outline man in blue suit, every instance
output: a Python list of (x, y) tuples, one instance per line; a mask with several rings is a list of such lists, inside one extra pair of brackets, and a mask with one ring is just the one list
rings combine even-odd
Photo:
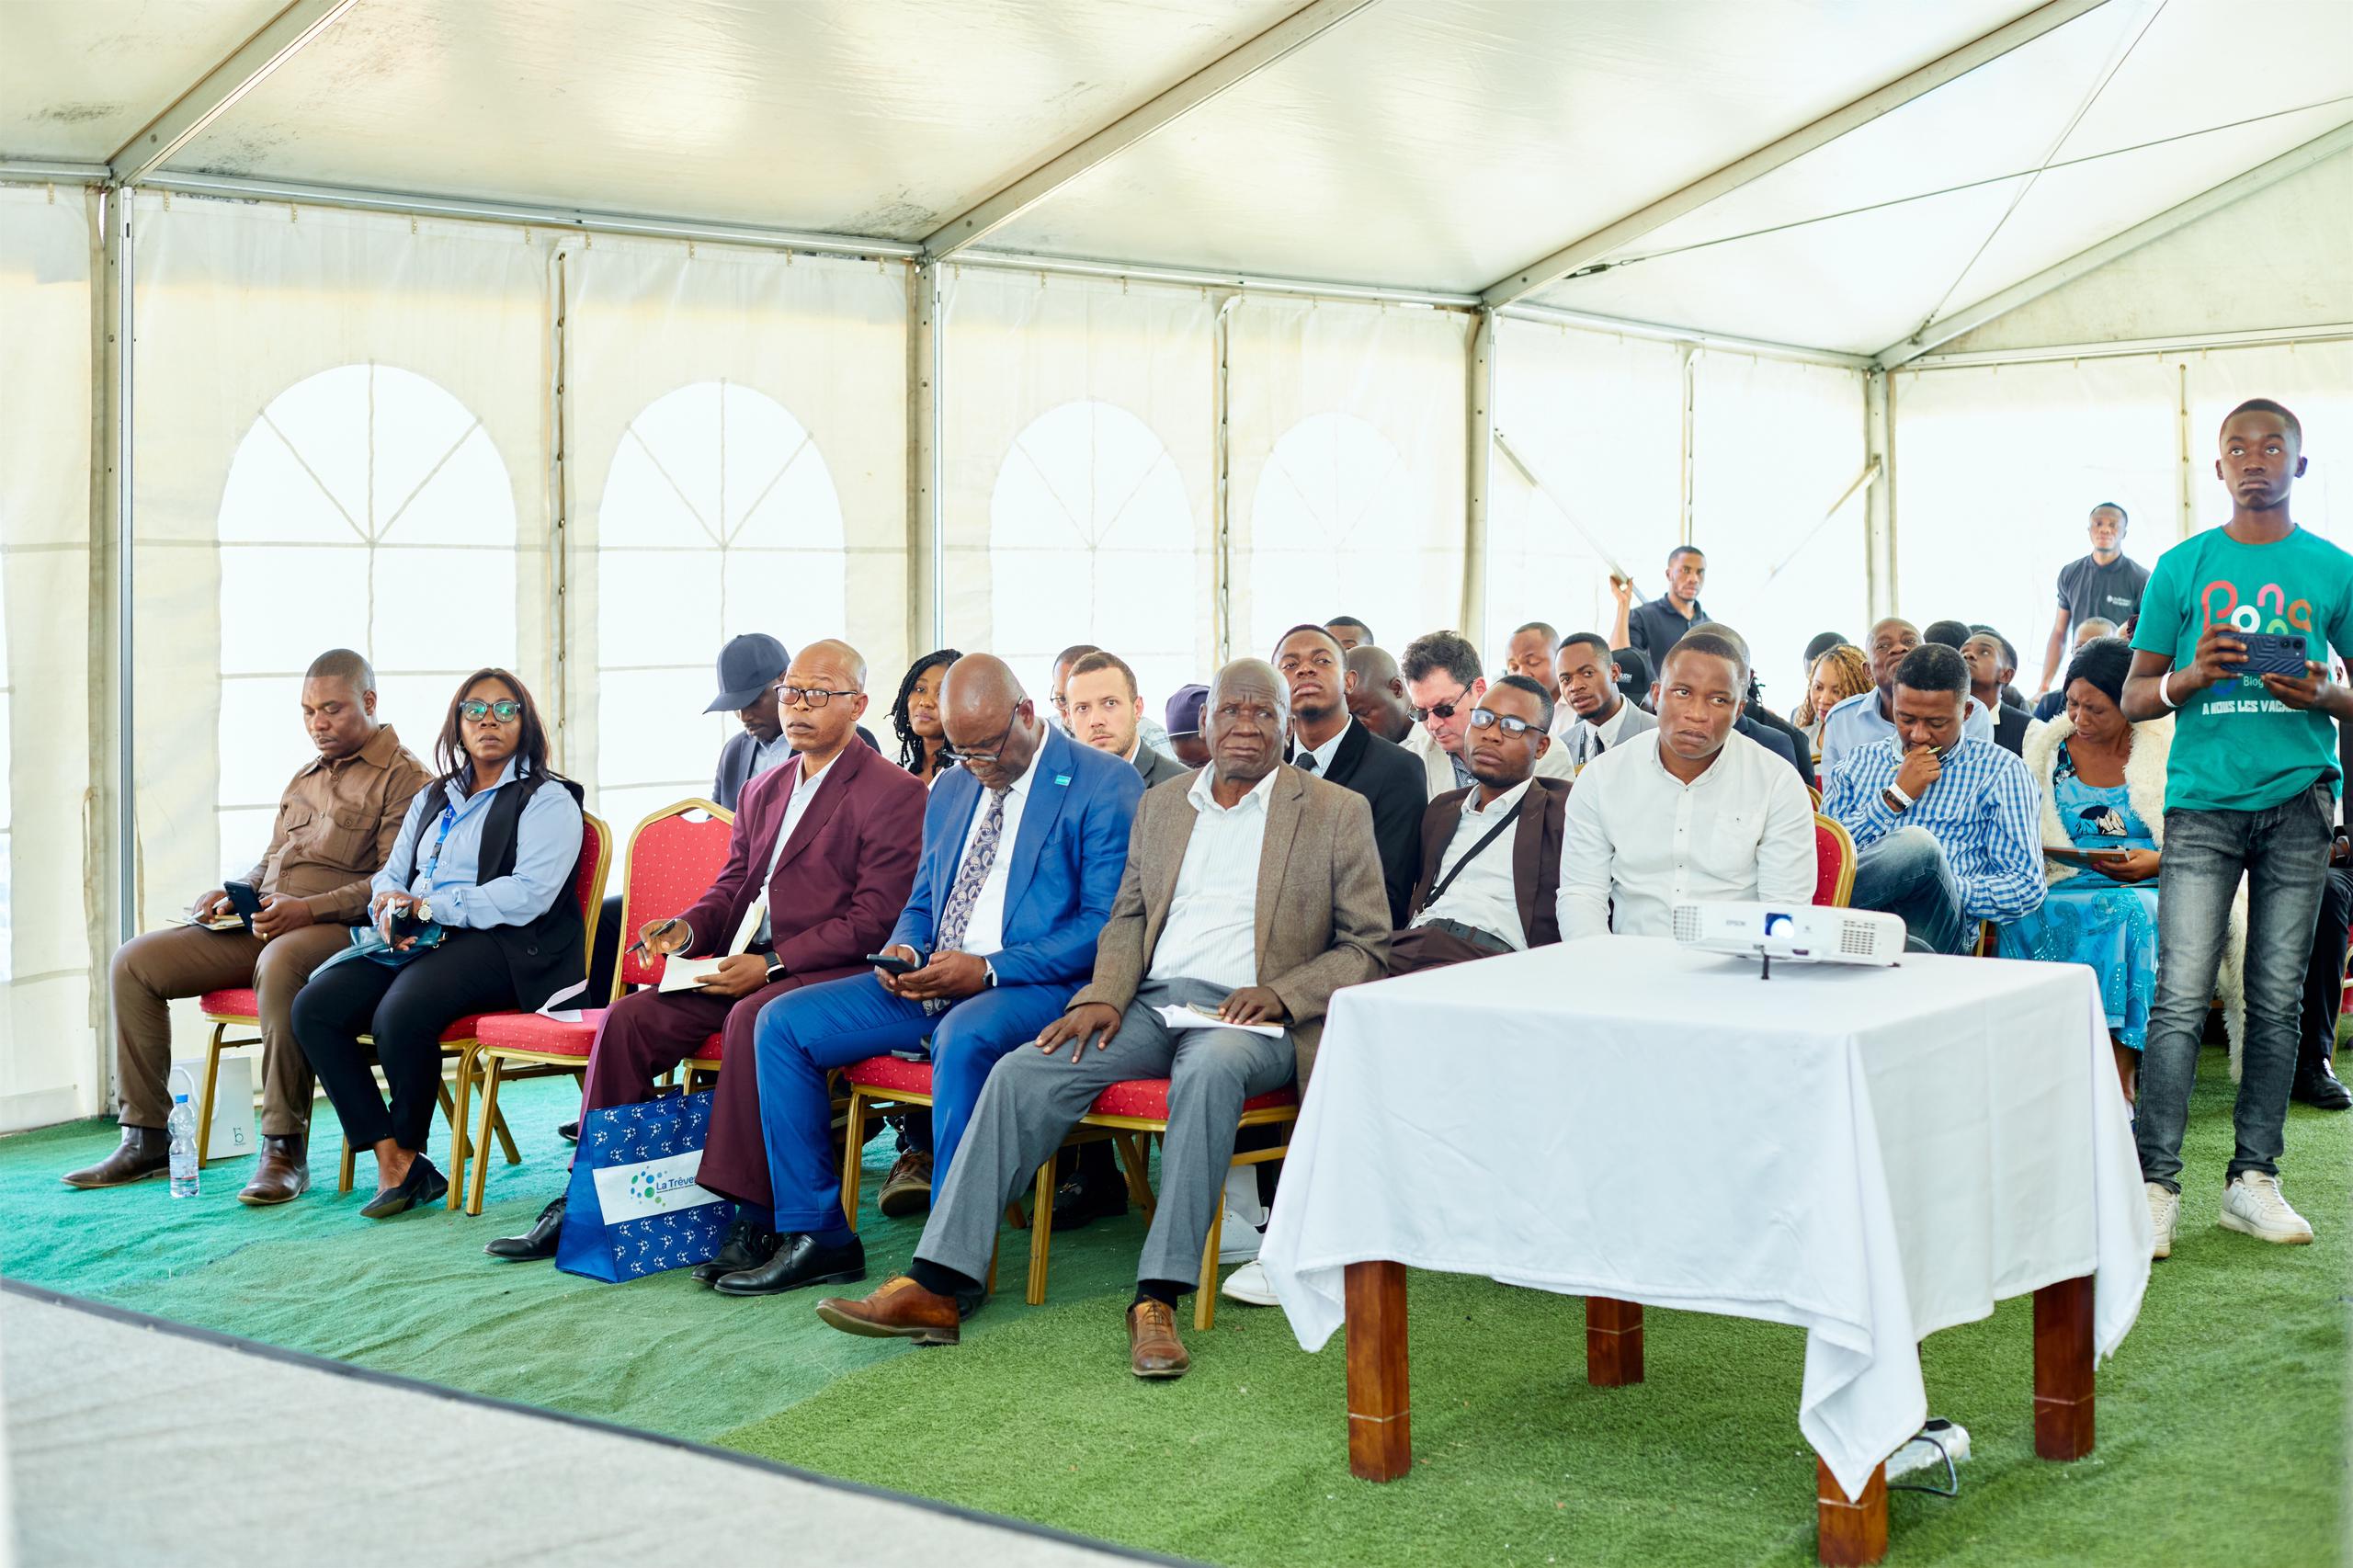
[(766, 1144), (774, 1187), (775, 1235), (746, 1240), (744, 1264), (714, 1282), (722, 1294), (756, 1295), (865, 1278), (863, 1248), (844, 1217), (832, 1140), (827, 1071), (929, 1040), (933, 1073), (934, 1179), (944, 1177), (982, 1088), (996, 1062), (1056, 1019), (1092, 974), (1097, 940), (1119, 888), (1143, 780), (1123, 758), (1083, 745), (1041, 722), (1009, 668), (995, 656), (972, 653), (951, 665), (941, 690), (942, 722), (961, 763), (934, 788), (926, 813), (923, 851), (912, 893), (885, 951), (914, 967), (903, 974), (876, 971), (794, 992), (761, 1012), (756, 1036)]

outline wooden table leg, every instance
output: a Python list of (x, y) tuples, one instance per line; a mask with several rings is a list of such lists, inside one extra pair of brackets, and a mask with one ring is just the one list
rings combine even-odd
[(1587, 1381), (1596, 1387), (1619, 1387), (1641, 1383), (1644, 1380), (1643, 1310), (1641, 1304), (1609, 1298), (1589, 1297), (1586, 1301)]
[(1817, 1456), (1818, 1560), (1828, 1568), (1861, 1568), (1883, 1561), (1889, 1538), (1884, 1464), (1875, 1467), (1859, 1501), (1848, 1498), (1825, 1463)]
[(1392, 1261), (1350, 1263), (1345, 1272), (1345, 1300), (1349, 1464), (1353, 1475), (1384, 1483), (1406, 1474), (1411, 1466), (1407, 1366), (1405, 1280), (1404, 1265)]
[(2034, 1426), (2036, 1453), (2048, 1460), (2073, 1460), (2087, 1455), (2094, 1447), (2095, 1380), (2094, 1281), (2087, 1276), (2061, 1281), (2036, 1290), (2034, 1297)]

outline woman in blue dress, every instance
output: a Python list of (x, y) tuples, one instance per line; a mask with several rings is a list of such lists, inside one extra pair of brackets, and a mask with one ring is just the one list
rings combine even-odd
[(2100, 638), (2077, 649), (2066, 671), (2064, 715), (2030, 732), (2022, 753), (2040, 789), (2049, 893), (2040, 910), (2000, 929), (1999, 952), (2002, 957), (2086, 964), (2097, 973), (2123, 1093), (2131, 1101), (2156, 981), (2158, 892), (2165, 765), (2171, 733), (2170, 719), (2136, 725), (2125, 721), (2119, 704), (2131, 651), (2121, 638)]

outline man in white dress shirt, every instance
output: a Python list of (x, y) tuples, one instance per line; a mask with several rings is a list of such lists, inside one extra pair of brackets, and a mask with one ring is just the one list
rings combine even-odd
[[(978, 1301), (1004, 1208), (1107, 1086), (1130, 1079), (1169, 1079), (1159, 1199), (1139, 1265), (1137, 1295), (1127, 1314), (1132, 1372), (1142, 1378), (1176, 1378), (1189, 1363), (1173, 1325), (1176, 1301), (1195, 1284), (1245, 1101), (1308, 1074), (1332, 992), (1380, 974), (1389, 937), (1388, 909), (1368, 805), (1361, 796), (1281, 763), (1289, 708), (1284, 681), (1267, 663), (1244, 659), (1218, 672), (1209, 705), (1212, 761), (1186, 790), (1159, 788), (1142, 798), (1119, 894), (1098, 945), (1093, 981), (1039, 1038), (1039, 1049), (1016, 1050), (993, 1070), (965, 1134), (964, 1150), (940, 1187), (910, 1270), (861, 1301), (821, 1301), (819, 1317), (848, 1334), (956, 1343), (962, 1301)], [(1174, 1028), (1160, 1012), (1165, 1006), (1196, 1022)]]
[(1573, 770), (1578, 770), (1611, 746), (1657, 727), (1657, 719), (1628, 699), (1619, 686), (1623, 675), (1605, 638), (1594, 632), (1578, 632), (1562, 641), (1554, 664), (1560, 696), (1552, 722), (1552, 732), (1560, 741)]
[(1716, 901), (1811, 902), (1816, 881), (1813, 814), (1807, 792), (1782, 758), (1733, 730), (1743, 708), (1749, 674), (1738, 646), (1710, 631), (1683, 636), (1669, 653), (1658, 687), (1658, 727), (1606, 752), (1580, 774), (1568, 803), (1558, 897), (1558, 922), (1563, 941), (1604, 934), (1668, 936), (1676, 904)]

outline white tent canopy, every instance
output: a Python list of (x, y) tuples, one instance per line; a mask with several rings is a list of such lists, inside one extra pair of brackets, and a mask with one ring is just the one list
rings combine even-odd
[(317, 648), (347, 642), (375, 658), (393, 721), (421, 747), (456, 675), (484, 662), (517, 669), (552, 716), (561, 759), (617, 824), (702, 786), (710, 645), (739, 631), (849, 637), (870, 659), (879, 714), (910, 655), (988, 646), (1028, 668), (1081, 638), (1119, 647), (1156, 698), (1304, 616), (1361, 615), (1386, 642), (1458, 624), (1493, 655), (1522, 619), (1608, 628), (1613, 565), (1651, 593), (1669, 546), (1707, 548), (1709, 611), (1745, 632), (1776, 702), (1792, 700), (1802, 642), (1896, 610), (2001, 625), (2037, 674), (2053, 570), (2096, 500), (2126, 504), (2143, 559), (2216, 516), (2206, 460), (2220, 411), (2256, 392), (2290, 400), (2314, 435), (2299, 518), (2353, 538), (2353, 500), (2328, 463), (2353, 414), (2353, 8), (2337, 0), (11, 0), (0, 8), (0, 673), (7, 908), (84, 912), (1, 930), (0, 1127), (100, 1108), (109, 950), (254, 854), (292, 764), (285, 685)]

